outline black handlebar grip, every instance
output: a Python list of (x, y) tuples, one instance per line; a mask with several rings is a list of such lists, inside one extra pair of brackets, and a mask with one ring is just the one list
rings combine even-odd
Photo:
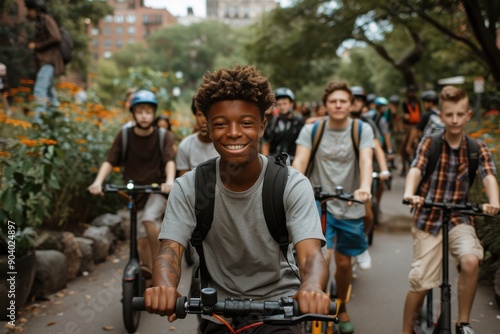
[[(328, 315), (335, 315), (337, 312), (337, 303), (333, 301), (330, 304), (329, 308), (329, 312)], [(297, 300), (294, 299), (293, 304), (294, 316), (300, 316), (301, 314), (299, 308), (299, 306)]]
[(181, 297), (179, 297), (176, 302), (175, 311), (176, 316), (180, 319), (184, 319), (186, 317), (187, 313), (186, 309), (187, 297), (185, 296)]
[(335, 315), (337, 312), (337, 303), (335, 302), (331, 302), (330, 305), (329, 311), (329, 315)]
[(132, 300), (132, 308), (135, 310), (142, 311), (146, 311), (145, 303), (144, 301), (144, 297), (133, 297)]
[(411, 204), (410, 201), (403, 199), (402, 202), (402, 204), (406, 205), (410, 205)]

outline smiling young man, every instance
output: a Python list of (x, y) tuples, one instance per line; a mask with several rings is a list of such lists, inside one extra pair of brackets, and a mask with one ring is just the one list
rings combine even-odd
[[(350, 88), (345, 82), (334, 82), (327, 83), (322, 99), (328, 113), (327, 123), (314, 158), (314, 167), (309, 177), (311, 184), (322, 186), (322, 190), (329, 193), (335, 193), (336, 186), (342, 186), (347, 193), (353, 193), (356, 199), (365, 201), (371, 198), (372, 162), (374, 144), (373, 139), (373, 131), (367, 123), (362, 122), (359, 140), (359, 160), (356, 156), (351, 133), (353, 121), (350, 117), (350, 113), (354, 98)], [(368, 247), (367, 239), (364, 232), (364, 222), (365, 210), (364, 205), (356, 204), (349, 206), (347, 202), (335, 200), (327, 202), (327, 218), (326, 235), (328, 252), (327, 261), (330, 261), (330, 250), (334, 250), (334, 257), (336, 265), (335, 277), (338, 295), (341, 300), (346, 300), (352, 277), (351, 257), (361, 255)], [(308, 124), (302, 129), (297, 141), (297, 150), (293, 167), (304, 174), (311, 155), (313, 124)], [(342, 334), (353, 333), (354, 329), (344, 303), (342, 303), (339, 313), (339, 329)]]
[[(466, 92), (453, 86), (445, 86), (440, 94), (441, 119), (445, 126), (438, 163), (421, 187), (417, 188), (426, 169), (432, 149), (433, 136), (425, 137), (420, 143), (414, 160), (406, 178), (404, 197), (416, 208), (412, 230), (413, 238), (413, 259), (409, 275), (410, 289), (406, 298), (403, 322), (403, 334), (413, 333), (412, 327), (421, 307), (428, 290), (440, 285), (440, 270), (442, 258), (442, 224), (443, 214), (441, 210), (422, 208), (423, 200), (459, 204), (468, 202), (468, 195), (470, 187), (468, 152), (468, 142), (464, 130), (472, 114)], [(456, 334), (475, 334), (469, 323), (469, 319), (478, 281), (479, 263), (483, 258), (483, 249), (476, 234), (471, 217), (455, 214), (451, 218), (449, 234), (450, 253), (455, 258), (459, 275), (457, 287), (458, 293), (458, 316), (456, 326)], [(498, 183), (497, 183), (495, 166), (490, 153), (483, 141), (477, 141), (478, 149), (478, 163), (477, 170), (489, 202), (481, 206), (485, 213), (494, 215), (498, 213), (500, 208)]]
[[(283, 201), (290, 238), (294, 245), (298, 261), (297, 266), (289, 249), (288, 255), (289, 265), (281, 252), (278, 243), (272, 238), (266, 223), (262, 206), (262, 187), (268, 159), (259, 153), (259, 143), (264, 131), (266, 122), (264, 112), (272, 106), (275, 100), (267, 80), (255, 67), (245, 66), (232, 69), (222, 68), (215, 72), (206, 74), (195, 98), (196, 108), (205, 114), (208, 125), (208, 132), (220, 157), (216, 163), (216, 180), (213, 224), (203, 243), (205, 261), (209, 276), (208, 286), (216, 288), (219, 298), (250, 298), (255, 300), (278, 299), (283, 296), (295, 296), (303, 313), (327, 313), (330, 299), (323, 291), (327, 281), (328, 269), (320, 248), (324, 243), (311, 185), (303, 175), (287, 166), (288, 179), (283, 196)], [(198, 170), (194, 169), (176, 180), (170, 196), (160, 235), (161, 245), (160, 252), (155, 261), (153, 277), (153, 287), (145, 290), (145, 303), (149, 312), (169, 316), (170, 321), (175, 320), (174, 307), (179, 294), (177, 290), (181, 274), (181, 258), (196, 226), (195, 201), (195, 175)], [(259, 333), (300, 333), (300, 326), (287, 327), (263, 325), (258, 328)], [(202, 333), (220, 333), (224, 331), (224, 326), (204, 318), (201, 325)], [(232, 325), (240, 329), (248, 319), (233, 320)], [(301, 281), (293, 274), (300, 270)]]

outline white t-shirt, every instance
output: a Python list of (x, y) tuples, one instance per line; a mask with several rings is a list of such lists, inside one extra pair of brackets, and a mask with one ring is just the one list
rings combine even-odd
[(179, 145), (176, 157), (176, 166), (177, 170), (191, 170), (197, 166), (198, 164), (215, 157), (219, 156), (218, 152), (215, 149), (212, 142), (207, 143), (200, 141), (198, 137), (198, 133), (194, 133), (184, 138)]

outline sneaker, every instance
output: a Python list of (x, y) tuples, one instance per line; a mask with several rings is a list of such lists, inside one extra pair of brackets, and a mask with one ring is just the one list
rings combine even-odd
[(367, 249), (364, 252), (357, 256), (356, 257), (356, 261), (360, 268), (364, 270), (367, 270), (371, 268), (371, 257)]
[(456, 327), (456, 334), (475, 334), (475, 333), (471, 326), (467, 323), (463, 323), (459, 324), (457, 322)]

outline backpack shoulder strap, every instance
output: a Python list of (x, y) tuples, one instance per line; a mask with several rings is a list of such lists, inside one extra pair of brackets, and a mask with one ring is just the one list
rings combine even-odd
[(468, 165), (469, 183), (469, 187), (471, 187), (474, 182), (475, 177), (477, 172), (479, 161), (479, 145), (476, 140), (468, 136), (466, 136), (467, 143)]
[(353, 121), (351, 129), (351, 137), (356, 158), (357, 159), (359, 160), (359, 149), (360, 139), (362, 131), (362, 127), (363, 123), (361, 120), (357, 119), (353, 119)]
[(312, 138), (311, 154), (306, 169), (305, 174), (308, 178), (312, 172), (314, 167), (314, 158), (319, 147), (320, 142), (326, 125), (326, 120), (321, 120), (323, 121), (316, 121), (313, 126), (311, 138)]
[(125, 161), (127, 156), (128, 144), (128, 138), (130, 137), (129, 135), (132, 130), (132, 127), (121, 128), (122, 142), (121, 160), (121, 164), (123, 164)]
[(418, 185), (416, 190), (416, 194), (418, 194), (423, 184), (425, 184), (435, 169), (439, 160), (441, 154), (442, 142), (442, 133), (437, 133), (430, 136), (432, 138), (431, 141), (429, 151), (428, 149), (427, 164), (424, 173)]
[(163, 153), (165, 146), (165, 138), (167, 131), (165, 128), (159, 127), (158, 128), (159, 143), (160, 151), (160, 155), (162, 163), (162, 166), (165, 162), (163, 157)]
[(286, 214), (283, 202), (284, 192), (288, 178), (288, 168), (286, 164), (287, 157), (287, 153), (279, 153), (274, 157), (268, 157), (268, 162), (264, 177), (262, 193), (262, 202), (264, 215), (268, 229), (274, 240), (278, 243), (283, 254), (286, 260), (288, 251), (289, 237), (286, 222)]
[(206, 266), (202, 244), (210, 229), (213, 221), (215, 197), (216, 177), (216, 158), (213, 158), (198, 165), (195, 170), (195, 205), (196, 225), (191, 238), (191, 243), (196, 250), (200, 258), (199, 272), (201, 276), (201, 282), (202, 288), (208, 287), (209, 278), (209, 274)]

